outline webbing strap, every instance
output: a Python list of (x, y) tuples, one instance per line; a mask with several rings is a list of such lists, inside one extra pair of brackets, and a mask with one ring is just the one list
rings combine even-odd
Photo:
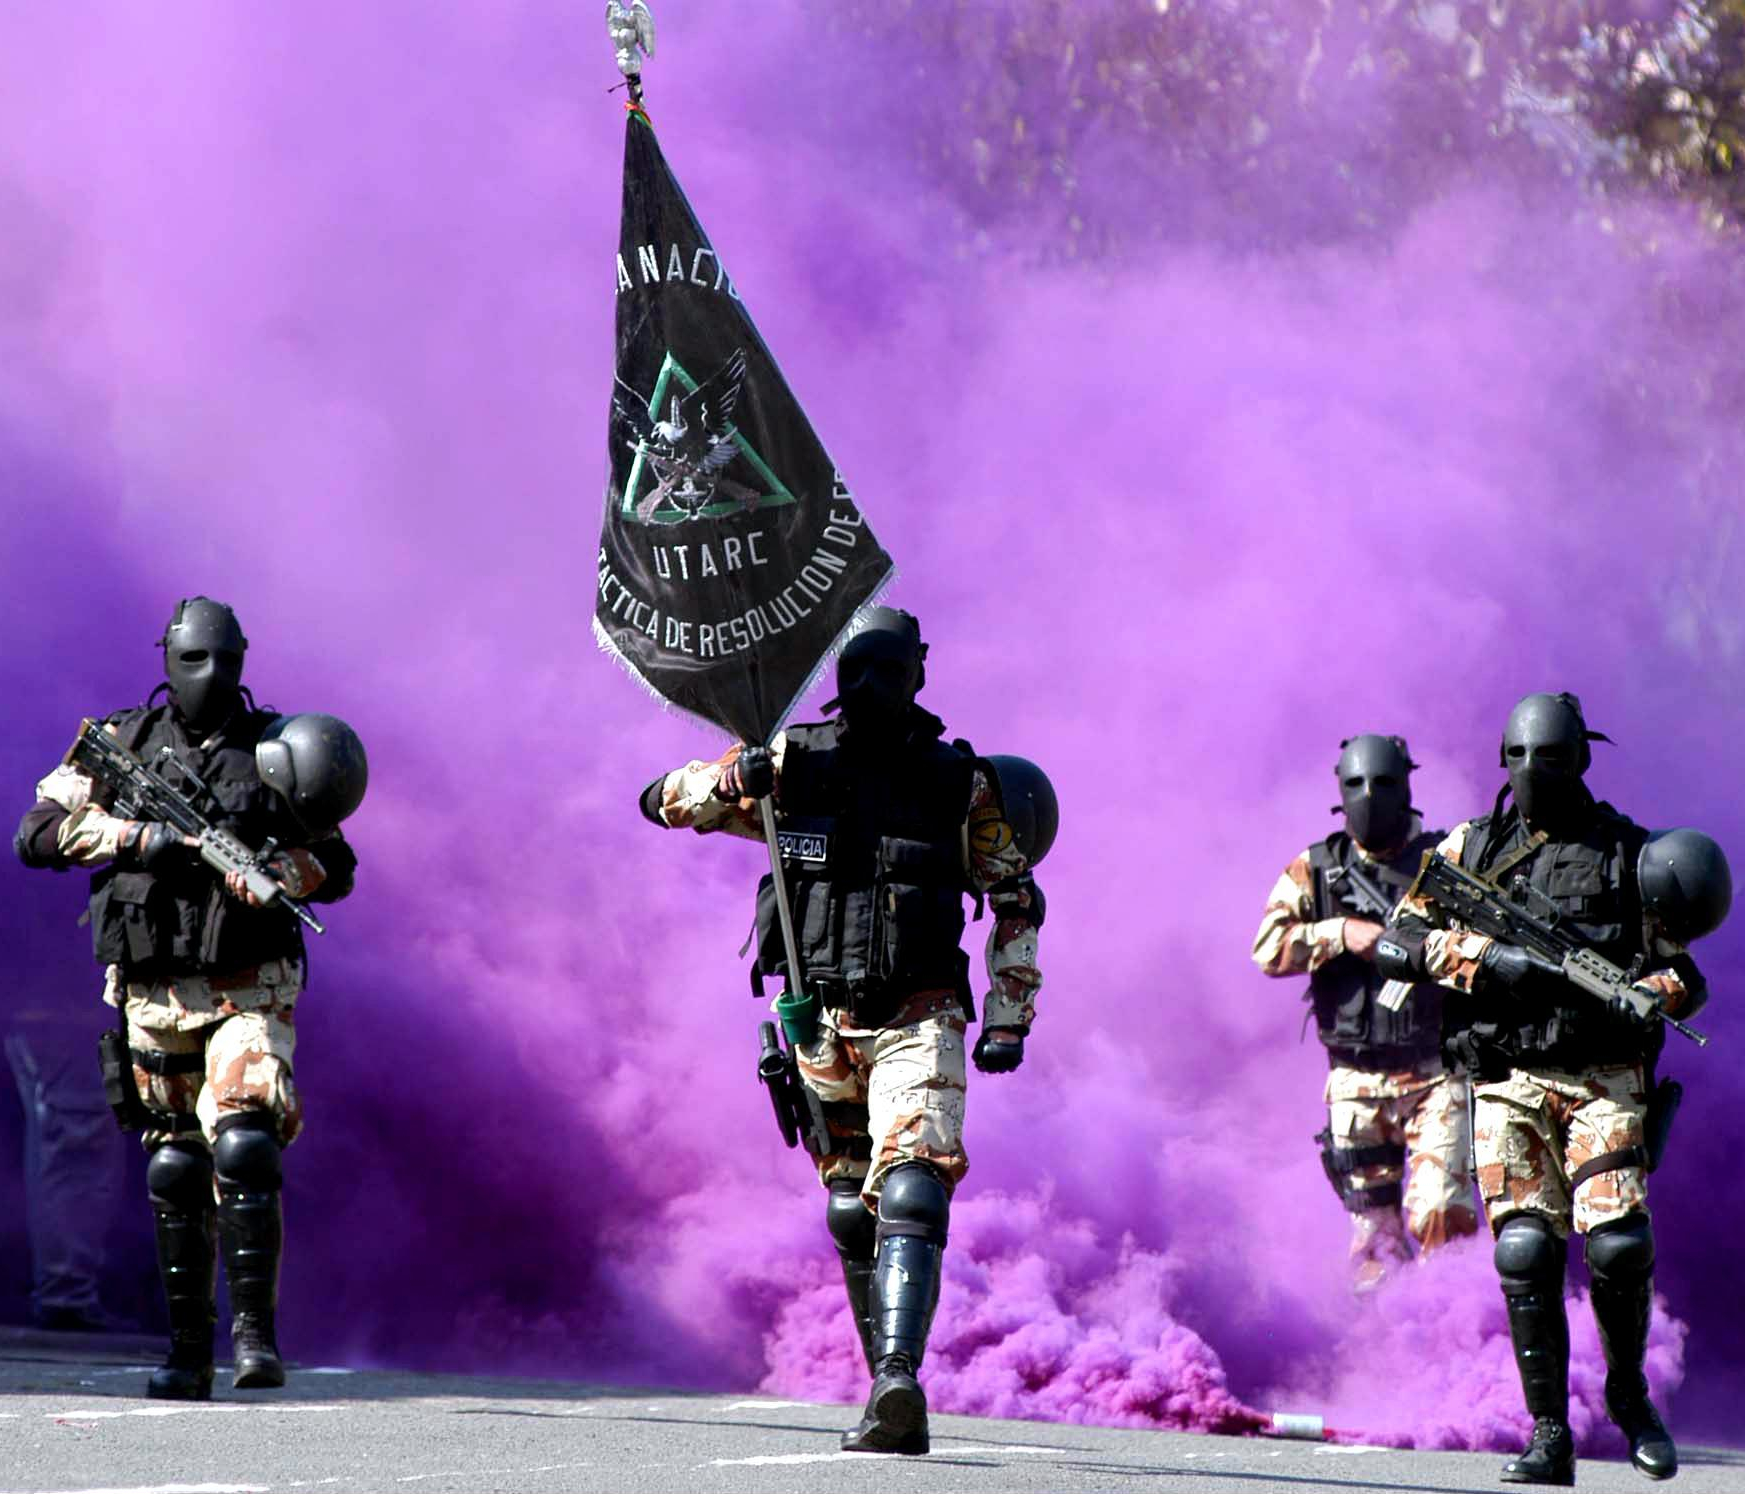
[(130, 1048), (130, 1056), (136, 1066), (159, 1076), (203, 1072), (205, 1068), (205, 1057), (202, 1051), (176, 1054), (157, 1050), (145, 1050)]
[(1344, 1195), (1346, 1207), (1350, 1212), (1361, 1213), (1384, 1208), (1392, 1209), (1400, 1207), (1403, 1197), (1403, 1187), (1396, 1182), (1369, 1188), (1348, 1187)]
[(1349, 1173), (1365, 1167), (1375, 1166), (1404, 1165), (1406, 1158), (1405, 1147), (1395, 1144), (1379, 1143), (1372, 1146), (1348, 1149), (1335, 1147), (1330, 1149), (1335, 1159), (1335, 1165), (1343, 1172)]
[(1532, 833), (1523, 844), (1510, 853), (1501, 858), (1488, 869), (1488, 874), (1491, 880), (1500, 884), (1502, 876), (1507, 872), (1537, 852), (1549, 839), (1548, 832), (1541, 830)]
[(1590, 1179), (1606, 1172), (1634, 1167), (1648, 1169), (1648, 1159), (1645, 1149), (1640, 1146), (1631, 1146), (1597, 1155), (1578, 1167), (1569, 1181), (1572, 1191)]

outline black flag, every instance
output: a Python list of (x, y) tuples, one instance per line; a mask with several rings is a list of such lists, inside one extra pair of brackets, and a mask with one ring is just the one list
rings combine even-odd
[(658, 696), (753, 743), (771, 738), (857, 611), (887, 583), (893, 568), (783, 378), (662, 154), (647, 115), (632, 107), (627, 123), (621, 234), (617, 258), (616, 375), (609, 421), (610, 469), (600, 550), (595, 629), (600, 641)]

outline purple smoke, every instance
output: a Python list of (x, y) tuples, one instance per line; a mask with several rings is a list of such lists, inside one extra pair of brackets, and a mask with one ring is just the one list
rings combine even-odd
[[(972, 1087), (969, 1150), (930, 1376), (938, 1407), (1139, 1425), (1230, 1427), (1249, 1405), (1325, 1411), (1332, 1425), (1420, 1446), (1502, 1446), (1523, 1425), (1485, 1251), (1461, 1251), (1357, 1309), (1343, 1286), (1343, 1220), (1313, 1158), (1323, 1060), (1298, 1038), (1297, 988), (1254, 973), (1245, 954), (1271, 878), (1328, 820), (1337, 740), (1356, 730), (1403, 730), (1422, 763), (1417, 797), (1443, 823), (1488, 806), (1501, 716), (1525, 690), (1574, 688), (1619, 747), (1597, 749), (1596, 788), (1647, 824), (1697, 823), (1743, 854), (1728, 765), (1745, 716), (1732, 685), (1745, 631), (1733, 545), (1745, 437), (1735, 329), (1745, 304), (1735, 245), (1536, 144), (1357, 68), (1303, 88), (1274, 74), (1237, 10), (1178, 6), (1197, 66), (1169, 74), (1182, 126), (1270, 144), (1192, 154), (1142, 109), (1091, 108), (1013, 39), (1057, 8), (986, 3), (975, 48), (931, 54), (927, 35), (827, 26), (799, 3), (765, 6), (755, 35), (710, 7), (667, 0), (648, 99), (666, 151), (790, 379), (904, 573), (895, 598), (924, 619), (932, 705), (984, 750), (1033, 755), (1060, 785), (1066, 823), (1047, 867), (1043, 1010), (1025, 1069)], [(752, 1085), (754, 1008), (736, 964), (759, 848), (650, 832), (631, 801), (654, 773), (717, 745), (651, 708), (588, 639), (607, 400), (621, 123), (597, 12), (553, 3), (306, 5), (276, 13), (189, 0), (169, 19), (120, 5), (64, 4), (14, 20), (0, 68), (0, 473), (6, 497), (0, 672), (14, 706), (0, 759), (17, 810), (85, 714), (143, 697), (173, 599), (203, 589), (238, 605), (261, 698), (351, 719), (372, 750), (357, 896), (335, 909), (300, 1016), (308, 1133), (290, 1155), (286, 1343), (299, 1358), (574, 1374), (857, 1398), (860, 1383), (817, 1193)], [(1650, 1368), (1682, 1433), (1736, 1437), (1735, 1292), (1713, 1238), (1741, 1222), (1725, 1184), (1738, 1105), (1737, 924), (1704, 944), (1715, 1047), (1669, 1053), (1690, 1094), (1653, 1197), (1665, 1302)], [(0, 935), (16, 978), (95, 995), (74, 880), (7, 872)], [(964, 107), (1005, 90), (1047, 146), (1042, 174), (996, 139), (979, 178)], [(1576, 1303), (1578, 1419), (1595, 1435), (1597, 1348)], [(1154, 5), (1086, 9), (1154, 36)]]

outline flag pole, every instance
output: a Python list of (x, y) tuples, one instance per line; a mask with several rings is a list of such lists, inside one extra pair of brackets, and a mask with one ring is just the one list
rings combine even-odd
[(766, 841), (770, 858), (771, 872), (788, 971), (788, 984), (791, 990), (803, 991), (804, 978), (798, 954), (792, 911), (787, 892), (778, 838), (772, 796), (765, 796), (758, 801)]

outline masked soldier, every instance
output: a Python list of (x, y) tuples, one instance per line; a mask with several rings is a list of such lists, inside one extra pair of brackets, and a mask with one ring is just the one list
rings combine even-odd
[(1478, 1228), (1470, 1175), (1469, 1098), (1465, 1076), (1445, 1070), (1440, 1048), (1441, 994), (1435, 983), (1387, 981), (1375, 968), (1375, 947), (1392, 906), (1410, 885), (1424, 852), (1442, 837), (1425, 831), (1411, 803), (1409, 751), (1401, 737), (1366, 734), (1345, 740), (1336, 767), (1346, 828), (1309, 847), (1289, 865), (1274, 886), (1254, 942), (1253, 959), (1268, 976), (1309, 975), (1308, 1000), (1331, 1067), (1325, 1090), (1330, 1122), (1321, 1136), (1323, 1166), (1351, 1216), (1353, 1279), (1357, 1291), (1373, 1290), (1393, 1266), (1411, 1258), (1408, 1232), (1423, 1255)]
[[(1505, 1482), (1568, 1485), (1574, 1483), (1574, 1447), (1568, 1420), (1569, 1337), (1563, 1295), (1568, 1235), (1585, 1235), (1593, 1307), (1607, 1365), (1606, 1408), (1629, 1440), (1633, 1464), (1652, 1478), (1668, 1478), (1677, 1470), (1676, 1450), (1648, 1396), (1643, 1370), (1656, 1252), (1645, 1198), (1654, 1093), (1652, 1070), (1664, 1036), (1658, 1012), (1644, 1021), (1622, 1000), (1614, 1007), (1571, 986), (1555, 965), (1524, 948), (1467, 930), (1428, 898), (1405, 898), (1379, 952), (1384, 970), (1405, 976), (1428, 974), (1449, 988), (1448, 1040), (1475, 1077), (1475, 1157), (1527, 1409), (1535, 1420), (1531, 1442), (1501, 1473)], [(1513, 707), (1502, 735), (1501, 762), (1509, 777), (1491, 813), (1458, 826), (1437, 849), (1451, 861), (1502, 886), (1541, 917), (1552, 917), (1614, 964), (1638, 973), (1637, 985), (1667, 1014), (1683, 1018), (1701, 1008), (1707, 989), (1684, 944), (1718, 924), (1731, 893), (1719, 852), (1692, 877), (1667, 876), (1669, 849), (1586, 789), (1592, 733), (1573, 694), (1533, 694)]]
[[(816, 1037), (796, 1046), (801, 1079), (820, 1102), (831, 1139), (816, 1165), (828, 1193), (827, 1216), (873, 1384), (864, 1419), (841, 1440), (846, 1450), (916, 1454), (928, 1451), (926, 1401), (917, 1379), (939, 1290), (951, 1193), (969, 1166), (963, 1144), (966, 1023), (974, 1018), (962, 939), (965, 895), (986, 896), (994, 920), (987, 947), (988, 992), (972, 1060), (985, 1073), (1009, 1072), (1020, 1066), (1041, 980), (1035, 956), (1045, 903), (1029, 872), (1052, 844), (1057, 822), (1054, 794), (1038, 768), (1017, 758), (977, 758), (965, 742), (944, 743), (942, 722), (915, 704), (927, 651), (912, 615), (880, 606), (842, 650), (837, 673), (839, 719), (787, 728), (768, 749), (733, 747), (719, 761), (690, 763), (648, 786), (642, 812), (659, 826), (762, 836), (756, 800), (773, 792), (782, 826), (806, 845), (785, 866), (802, 969), (788, 984), (822, 998)], [(759, 897), (759, 972), (788, 976), (768, 877)]]
[[(232, 1309), (236, 1388), (279, 1387), (286, 1379), (276, 1345), (275, 1313), (281, 1250), (281, 1151), (301, 1129), (301, 1114), (293, 1078), (293, 1009), (306, 975), (301, 926), (284, 905), (261, 906), (238, 872), (223, 878), (198, 857), (197, 842), (164, 822), (126, 818), (113, 811), (113, 793), (82, 769), (65, 763), (38, 784), (38, 801), (23, 819), (14, 846), (27, 867), (92, 867), (90, 914), (96, 957), (106, 968), (105, 1000), (120, 1011), (145, 1124), (147, 1179), (172, 1333), (169, 1361), (151, 1376), (148, 1394), (161, 1399), (208, 1399), (214, 1371), (214, 1232), (221, 1241)], [(109, 717), (103, 727), (250, 847), (278, 844), (267, 868), (290, 898), (333, 902), (350, 892), (357, 858), (335, 827), (362, 798), (366, 768), (357, 738), (332, 717), (281, 717), (257, 708), (241, 681), (246, 640), (230, 607), (203, 596), (180, 602), (161, 640), (166, 678), (144, 705)]]

